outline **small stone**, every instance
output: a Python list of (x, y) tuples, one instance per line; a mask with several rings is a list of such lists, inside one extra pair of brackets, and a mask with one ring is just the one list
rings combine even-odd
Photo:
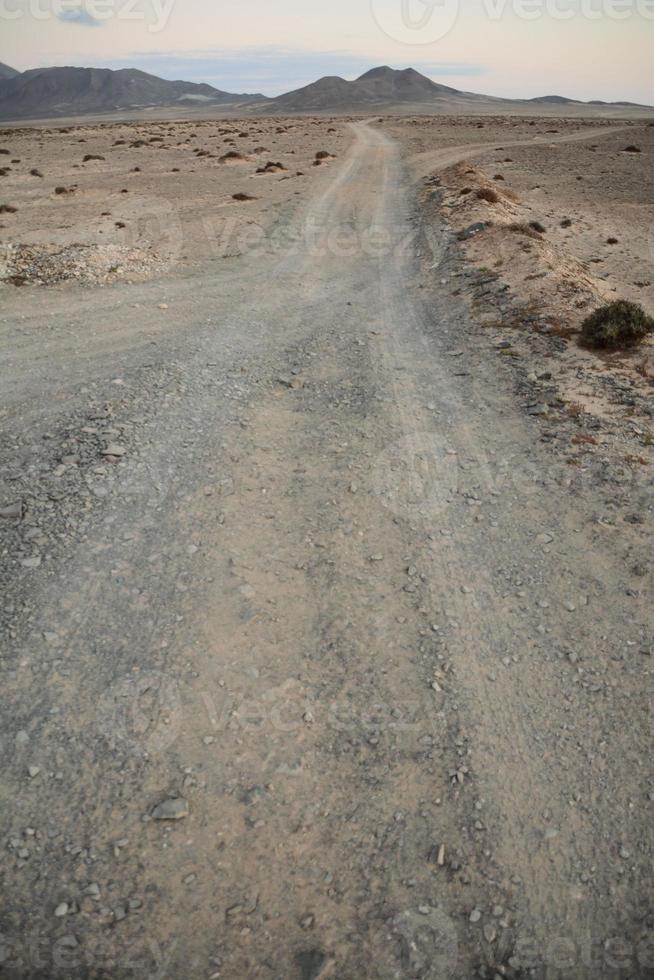
[(153, 820), (179, 820), (185, 818), (189, 813), (189, 809), (188, 802), (182, 798), (172, 798), (164, 801), (155, 807), (152, 813)]
[(17, 501), (6, 506), (0, 507), (0, 519), (19, 520), (23, 517), (23, 501)]
[(473, 909), (471, 913), (470, 912), (470, 917), (469, 921), (472, 923), (478, 923), (481, 919), (481, 912), (477, 909)]
[(56, 907), (54, 912), (54, 916), (58, 918), (63, 918), (68, 914), (69, 910), (69, 906), (67, 902), (62, 902)]
[(22, 567), (29, 569), (33, 569), (38, 568), (41, 564), (42, 560), (40, 556), (36, 555), (25, 559), (22, 559), (21, 562)]
[(41, 771), (40, 767), (31, 764), (28, 768), (28, 773), (30, 778), (34, 778), (39, 775)]
[(121, 445), (114, 443), (110, 443), (102, 451), (102, 456), (108, 456), (121, 457), (125, 455), (127, 451), (126, 448)]

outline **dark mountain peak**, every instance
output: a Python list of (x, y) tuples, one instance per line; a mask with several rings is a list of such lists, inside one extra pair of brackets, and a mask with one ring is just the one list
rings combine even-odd
[(11, 79), (16, 77), (21, 73), (16, 70), (5, 64), (0, 63), (0, 80), (4, 80)]
[(413, 68), (395, 69), (388, 66), (379, 66), (368, 71), (357, 78), (356, 81), (375, 80), (379, 79), (386, 80), (390, 80), (401, 77), (419, 79), (426, 81), (430, 81), (428, 78)]
[(382, 66), (369, 71), (354, 81), (353, 86), (364, 89), (382, 99), (395, 96), (399, 101), (412, 101), (419, 102), (425, 99), (431, 100), (437, 94), (454, 94), (458, 91), (433, 81), (413, 68), (399, 69), (393, 69), (386, 66)]
[(356, 79), (358, 81), (387, 77), (395, 74), (396, 70), (391, 68), (388, 66), (380, 66), (369, 70)]
[(343, 84), (348, 84), (345, 79), (337, 75), (331, 76), (323, 76), (314, 82), (309, 84), (316, 85), (328, 85), (335, 84), (339, 85), (345, 83)]

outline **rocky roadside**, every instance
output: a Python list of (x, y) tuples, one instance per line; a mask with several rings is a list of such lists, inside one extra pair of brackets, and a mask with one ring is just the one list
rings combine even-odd
[[(557, 483), (578, 497), (591, 488), (600, 492), (605, 506), (592, 517), (598, 528), (619, 534), (619, 544), (636, 590), (650, 588), (653, 565), (650, 546), (654, 514), (654, 380), (647, 367), (654, 341), (631, 353), (601, 355), (580, 348), (576, 339), (581, 318), (604, 299), (601, 284), (588, 273), (570, 283), (570, 270), (581, 264), (562, 256), (540, 265), (540, 284), (536, 293), (520, 288), (510, 250), (498, 264), (486, 238), (501, 235), (517, 251), (522, 237), (541, 239), (525, 220), (525, 208), (510, 199), (505, 202), (508, 216), (497, 226), (484, 210), (484, 202), (477, 198), (477, 207), (466, 202), (462, 216), (456, 212), (462, 176), (466, 185), (489, 187), (487, 176), (463, 163), (439, 176), (426, 178), (415, 216), (424, 240), (422, 266), (426, 284), (431, 287), (435, 277), (442, 288), (463, 299), (479, 329), (479, 344), (496, 360), (527, 415), (539, 421), (539, 441), (549, 447)], [(430, 247), (429, 222), (445, 218), (450, 228), (450, 242), (445, 254), (435, 264)], [(521, 222), (519, 235), (511, 227), (517, 218)], [(479, 266), (483, 254), (488, 264)]]

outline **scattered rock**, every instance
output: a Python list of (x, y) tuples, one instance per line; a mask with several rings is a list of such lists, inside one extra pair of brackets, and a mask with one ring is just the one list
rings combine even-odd
[(152, 812), (152, 819), (161, 821), (166, 820), (176, 821), (185, 818), (189, 813), (189, 806), (187, 801), (182, 798), (170, 798), (157, 805)]

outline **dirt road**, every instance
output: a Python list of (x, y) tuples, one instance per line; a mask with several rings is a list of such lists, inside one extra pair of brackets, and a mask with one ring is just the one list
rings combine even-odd
[(328, 188), (289, 223), (293, 231), (217, 266), (143, 285), (77, 292), (18, 291), (3, 315), (3, 504), (25, 501), (23, 522), (2, 521), (5, 571), (1, 800), (3, 849), (2, 976), (13, 978), (310, 978), (646, 977), (654, 968), (647, 890), (651, 801), (647, 683), (652, 629), (651, 584), (634, 576), (617, 531), (601, 520), (608, 506), (601, 486), (578, 487), (539, 436), (541, 419), (526, 413), (508, 370), (465, 311), (446, 228), (420, 226), (398, 147), (379, 131), (360, 125)]

